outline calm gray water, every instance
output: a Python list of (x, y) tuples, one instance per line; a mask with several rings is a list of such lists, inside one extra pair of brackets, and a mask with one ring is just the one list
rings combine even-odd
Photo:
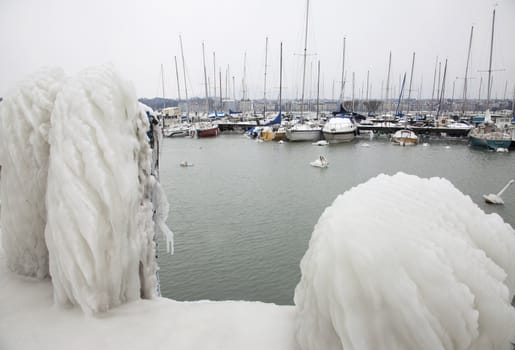
[[(223, 135), (212, 139), (168, 138), (163, 141), (161, 160), (161, 180), (170, 201), (169, 225), (175, 234), (175, 253), (172, 257), (161, 250), (159, 256), (161, 287), (163, 296), (179, 300), (247, 300), (269, 302), (280, 304), (293, 304), (294, 289), (300, 278), (299, 263), (307, 248), (313, 228), (324, 209), (332, 203), (336, 196), (380, 173), (394, 174), (400, 171), (424, 177), (445, 177), (487, 212), (496, 212), (515, 228), (515, 187), (509, 189), (503, 196), (505, 206), (487, 206), (482, 199), (482, 194), (497, 193), (515, 174), (515, 153), (498, 153), (469, 147), (466, 141), (427, 141), (430, 146), (398, 147), (383, 139), (362, 139), (352, 143), (321, 147), (306, 143), (259, 143), (240, 135)], [(320, 155), (324, 155), (330, 162), (329, 169), (319, 169), (308, 165)], [(180, 167), (179, 163), (186, 160), (194, 167)]]

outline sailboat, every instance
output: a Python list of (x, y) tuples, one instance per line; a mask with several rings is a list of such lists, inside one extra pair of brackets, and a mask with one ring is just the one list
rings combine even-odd
[(492, 58), (495, 21), (495, 8), (493, 12), (491, 37), (490, 54), (488, 76), (487, 101), (487, 109), (484, 123), (471, 130), (469, 134), (469, 139), (472, 146), (477, 146), (492, 149), (496, 151), (501, 150), (507, 150), (510, 146), (512, 142), (512, 138), (511, 135), (497, 128), (494, 123), (491, 122), (489, 106), (490, 101), (491, 87)]
[(302, 83), (301, 106), (301, 111), (300, 122), (294, 124), (286, 129), (286, 136), (288, 140), (293, 141), (316, 141), (320, 139), (321, 135), (321, 127), (313, 123), (309, 123), (305, 121), (303, 117), (305, 85), (306, 71), (307, 49), (308, 20), (309, 16), (309, 0), (307, 0), (306, 12), (305, 29), (304, 51), (303, 56), (303, 74)]
[[(216, 137), (219, 132), (218, 126), (213, 124), (210, 122), (197, 122), (194, 127), (194, 133), (197, 138), (210, 137)], [(202, 43), (203, 58), (204, 68), (205, 90), (206, 98), (206, 114), (209, 114), (209, 101), (208, 90), (207, 75), (205, 61), (205, 50), (204, 43)]]
[[(333, 115), (322, 128), (322, 132), (324, 137), (327, 142), (332, 143), (348, 142), (353, 141), (357, 133), (357, 126), (352, 116), (352, 114), (345, 110), (342, 103), (340, 107), (340, 111), (332, 113)], [(344, 37), (342, 68), (341, 99), (343, 103), (343, 94), (345, 82), (344, 83), (345, 59), (345, 39)]]
[[(405, 117), (404, 128), (395, 132), (392, 137), (392, 142), (399, 145), (403, 146), (408, 145), (416, 145), (418, 142), (418, 136), (411, 130), (407, 128), (407, 119)], [(400, 111), (400, 103), (402, 99), (403, 92), (405, 83), (406, 74), (404, 74), (400, 93), (397, 105), (396, 115), (400, 116), (402, 114)]]
[[(280, 47), (280, 70), (279, 105), (279, 113), (275, 118), (264, 124), (262, 129), (259, 135), (259, 138), (264, 141), (279, 141), (285, 139), (285, 130), (280, 126), (282, 122), (282, 110), (281, 106), (282, 102), (281, 100), (282, 92), (282, 41)], [(265, 115), (266, 109), (266, 73), (267, 61), (268, 41), (268, 37), (266, 42), (265, 59), (265, 65), (264, 102), (264, 111), (263, 115)]]

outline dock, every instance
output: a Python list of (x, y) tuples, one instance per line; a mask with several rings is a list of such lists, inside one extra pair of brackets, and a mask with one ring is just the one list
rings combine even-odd
[[(470, 131), (470, 129), (453, 128), (443, 127), (417, 126), (408, 126), (407, 129), (410, 129), (418, 135), (444, 135), (452, 137), (466, 137)], [(358, 132), (367, 131), (371, 131), (375, 134), (392, 134), (399, 130), (405, 129), (405, 126), (392, 126), (370, 125), (358, 125)]]

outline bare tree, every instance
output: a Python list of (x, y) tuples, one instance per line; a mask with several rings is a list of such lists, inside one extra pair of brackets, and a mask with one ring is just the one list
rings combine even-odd
[(380, 100), (370, 100), (364, 102), (364, 106), (365, 106), (368, 113), (374, 113), (381, 107), (382, 103)]

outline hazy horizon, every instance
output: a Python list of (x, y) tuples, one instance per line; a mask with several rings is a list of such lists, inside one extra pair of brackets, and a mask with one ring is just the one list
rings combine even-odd
[[(165, 97), (177, 99), (178, 95), (174, 56), (179, 64), (181, 99), (185, 98), (183, 70), (179, 40), (182, 35), (189, 97), (205, 97), (202, 41), (205, 45), (206, 63), (210, 96), (214, 95), (213, 51), (216, 53), (216, 82), (218, 86), (221, 72), (223, 96), (241, 98), (245, 54), (247, 97), (264, 98), (265, 40), (268, 36), (266, 97), (272, 99), (277, 98), (279, 86), (279, 45), (283, 41), (283, 98), (301, 97), (306, 2), (289, 0), (278, 1), (264, 0), (258, 2), (229, 0), (210, 2), (199, 0), (184, 2), (157, 0), (125, 3), (119, 0), (104, 3), (98, 0), (88, 2), (53, 0), (47, 2), (4, 0), (0, 6), (0, 43), (4, 49), (0, 59), (3, 69), (0, 84), (0, 96), (5, 96), (16, 83), (42, 66), (59, 66), (71, 75), (89, 66), (110, 62), (129, 80), (134, 83), (139, 97), (162, 97), (161, 64), (164, 69)], [(309, 14), (305, 98), (316, 96), (316, 64), (321, 60), (320, 98), (339, 98), (341, 85), (343, 40), (346, 36), (345, 70), (346, 74), (345, 98), (352, 98), (352, 74), (355, 74), (354, 98), (366, 95), (367, 70), (369, 75), (369, 97), (385, 98), (389, 51), (392, 55), (389, 95), (392, 99), (398, 92), (402, 75), (406, 73), (405, 98), (408, 94), (412, 54), (416, 52), (411, 97), (431, 98), (436, 59), (441, 63), (440, 79), (447, 58), (446, 97), (453, 97), (462, 98), (463, 86), (471, 25), (474, 29), (470, 64), (468, 98), (477, 98), (482, 77), (481, 97), (486, 98), (493, 2), (481, 0), (428, 1), (398, 0), (387, 2), (378, 0), (358, 1), (311, 0)], [(499, 0), (497, 4), (492, 71), (492, 98), (512, 98), (515, 80), (515, 23), (512, 19), (515, 12), (515, 0)]]

